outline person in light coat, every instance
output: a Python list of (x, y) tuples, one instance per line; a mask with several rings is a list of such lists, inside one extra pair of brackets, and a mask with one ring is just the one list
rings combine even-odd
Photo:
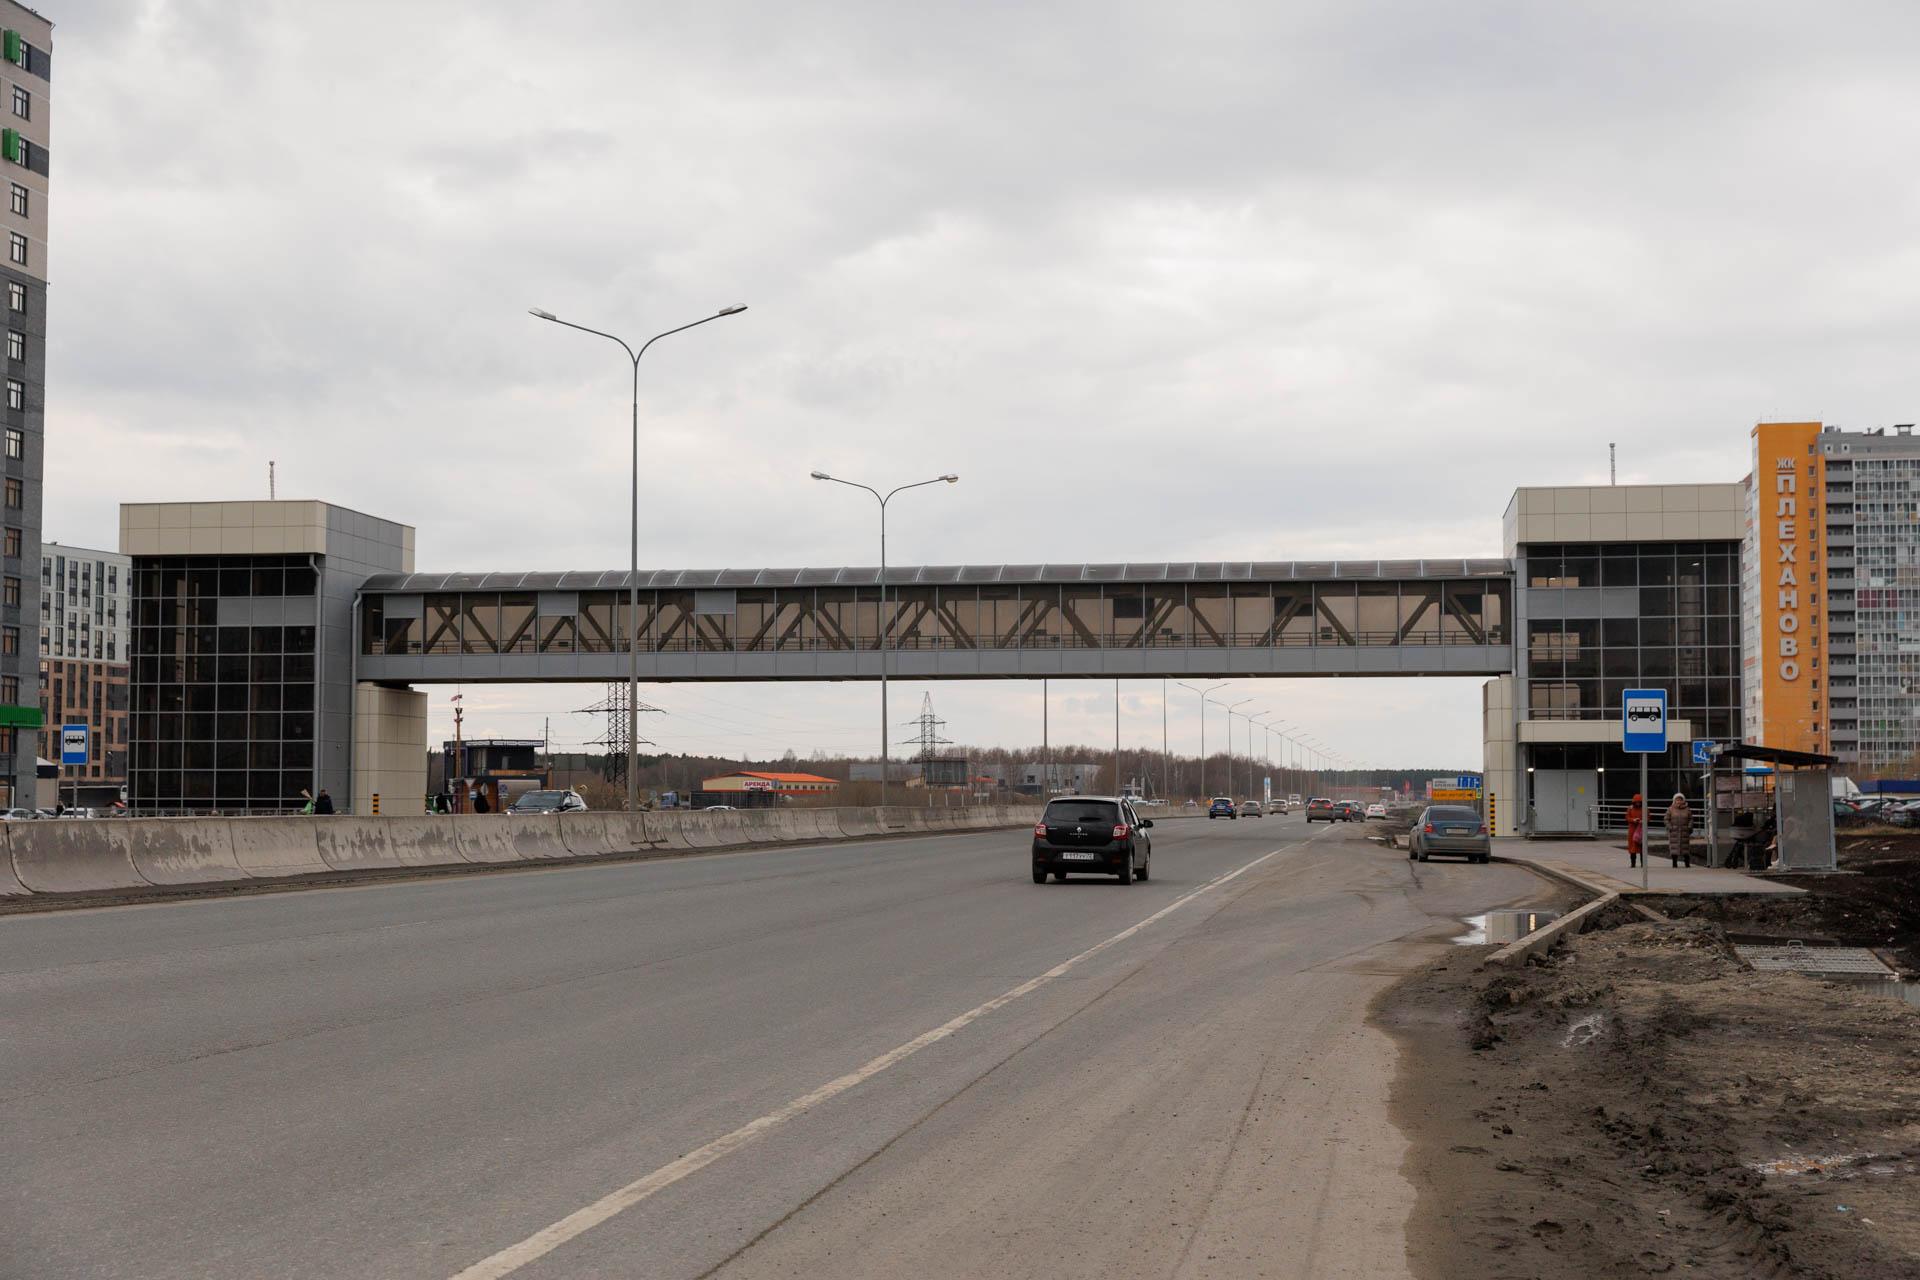
[(1666, 812), (1666, 825), (1670, 859), (1673, 867), (1691, 866), (1691, 838), (1693, 819), (1689, 803), (1683, 793), (1676, 793)]

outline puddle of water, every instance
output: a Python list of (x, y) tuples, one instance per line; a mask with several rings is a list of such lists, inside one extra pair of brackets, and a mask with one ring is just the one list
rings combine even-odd
[(1563, 913), (1558, 911), (1522, 909), (1499, 909), (1463, 919), (1469, 931), (1453, 938), (1453, 942), (1460, 945), (1504, 944), (1516, 941), (1559, 918)]
[(1920, 983), (1892, 976), (1844, 974), (1819, 974), (1811, 975), (1826, 981), (1841, 983), (1870, 993), (1902, 1000), (1912, 1006), (1920, 1007)]

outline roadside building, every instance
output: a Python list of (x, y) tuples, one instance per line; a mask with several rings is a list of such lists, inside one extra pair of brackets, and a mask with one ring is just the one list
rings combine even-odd
[(1619, 811), (1640, 787), (1640, 757), (1621, 750), (1622, 697), (1629, 688), (1659, 688), (1669, 692), (1668, 750), (1648, 759), (1651, 794), (1669, 796), (1691, 783), (1690, 738), (1738, 739), (1741, 729), (1740, 547), (1745, 530), (1743, 485), (1605, 486), (1518, 489), (1505, 514), (1506, 551), (1513, 564), (1516, 671), (1488, 682), (1484, 692), (1485, 776), (1498, 834), (1592, 830), (1605, 805)]
[(1038, 795), (1044, 792), (1090, 793), (1096, 789), (1103, 766), (1093, 762), (1044, 762), (1036, 761), (1022, 765), (1017, 789), (1026, 794)]
[(728, 804), (737, 807), (771, 807), (783, 798), (832, 795), (841, 785), (837, 779), (803, 773), (742, 771), (704, 779), (695, 801), (696, 808), (717, 804)]
[[(117, 553), (45, 543), (42, 551), (39, 636), (42, 727), (39, 733), (39, 755), (58, 766), (58, 799), (80, 807), (110, 808), (120, 800), (126, 781), (130, 663), (128, 649), (131, 560)], [(61, 765), (63, 727), (77, 724), (88, 727), (88, 762), (83, 765)], [(56, 797), (47, 794), (41, 802), (51, 805)]]
[[(429, 763), (428, 786), (431, 793), (446, 796), (451, 812), (472, 812), (475, 793), (485, 793), (490, 811), (499, 812), (524, 792), (552, 786), (551, 772), (542, 756), (546, 743), (541, 739), (492, 739), (445, 740), (437, 759)], [(388, 811), (383, 797), (382, 812)]]
[[(131, 558), (133, 574), (129, 805), (138, 814), (292, 812), (323, 788), (343, 810), (351, 797), (382, 793), (383, 813), (419, 815), (425, 809), (426, 694), (407, 688), (355, 682), (355, 594), (375, 572), (411, 572), (414, 529), (320, 501), (282, 500), (269, 502), (131, 503), (121, 506), (120, 549)], [(498, 623), (476, 617), (476, 628)]]

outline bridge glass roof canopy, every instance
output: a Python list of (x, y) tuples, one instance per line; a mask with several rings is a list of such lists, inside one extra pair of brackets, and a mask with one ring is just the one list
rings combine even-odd
[[(885, 579), (890, 586), (1014, 584), (1329, 581), (1508, 578), (1513, 564), (1507, 559), (1429, 559), (1421, 560), (1287, 562), (1165, 562), (1161, 563), (889, 566)], [(366, 579), (361, 590), (372, 593), (438, 593), (468, 591), (625, 591), (635, 580), (628, 570), (574, 572), (379, 574)], [(641, 570), (636, 584), (643, 590), (876, 585), (880, 580), (879, 568), (851, 566), (835, 568)]]

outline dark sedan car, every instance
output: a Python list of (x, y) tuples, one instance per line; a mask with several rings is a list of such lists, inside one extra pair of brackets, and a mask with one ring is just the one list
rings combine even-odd
[(1032, 874), (1034, 884), (1044, 883), (1050, 873), (1058, 882), (1065, 882), (1069, 874), (1114, 875), (1123, 885), (1150, 879), (1151, 840), (1147, 832), (1153, 821), (1140, 818), (1125, 798), (1083, 796), (1051, 800), (1033, 831)]
[(1340, 820), (1338, 806), (1330, 798), (1314, 797), (1307, 801), (1305, 810), (1307, 822), (1321, 821), (1332, 822)]

